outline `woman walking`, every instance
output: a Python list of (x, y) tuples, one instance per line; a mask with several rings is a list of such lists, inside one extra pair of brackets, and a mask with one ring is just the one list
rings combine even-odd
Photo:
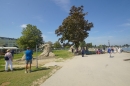
[(13, 71), (12, 58), (12, 54), (11, 54), (9, 49), (8, 48), (6, 55), (5, 53), (5, 58), (8, 58), (6, 59), (5, 60), (5, 71), (8, 72), (8, 65), (10, 65), (10, 70)]

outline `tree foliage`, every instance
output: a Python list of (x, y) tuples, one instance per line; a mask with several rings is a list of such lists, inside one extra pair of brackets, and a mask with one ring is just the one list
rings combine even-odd
[(54, 48), (61, 48), (61, 43), (60, 45), (59, 41), (56, 41), (54, 44)]
[(92, 48), (92, 43), (87, 43), (86, 46), (87, 44), (87, 48)]
[(80, 42), (80, 47), (86, 47), (86, 43), (87, 42), (84, 41)]
[(73, 44), (77, 47), (79, 46), (80, 42), (84, 41), (84, 39), (88, 37), (89, 33), (86, 31), (91, 31), (89, 30), (93, 27), (93, 23), (89, 23), (88, 20), (85, 20), (85, 15), (88, 13), (83, 13), (83, 6), (78, 7), (72, 6), (68, 17), (63, 20), (62, 25), (61, 24), (57, 30), (55, 30), (55, 34), (57, 34), (57, 36), (61, 36), (61, 38), (59, 38), (59, 40), (61, 43), (65, 43), (67, 40), (67, 43), (72, 42), (72, 44)]
[(35, 45), (39, 45), (43, 43), (43, 40), (42, 33), (37, 27), (30, 24), (28, 24), (26, 28), (23, 28), (22, 35), (19, 39), (18, 37), (17, 43), (20, 48), (26, 49), (26, 47), (29, 47), (33, 49), (37, 46)]
[(127, 47), (127, 49), (130, 45), (128, 44), (124, 44), (123, 47)]

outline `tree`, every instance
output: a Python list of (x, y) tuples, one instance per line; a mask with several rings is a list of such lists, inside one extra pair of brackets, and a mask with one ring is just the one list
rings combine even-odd
[(18, 44), (20, 48), (26, 49), (26, 47), (29, 47), (33, 49), (36, 47), (37, 44), (38, 46), (43, 43), (43, 40), (42, 33), (37, 27), (30, 24), (28, 24), (26, 28), (23, 28), (22, 35), (19, 39), (18, 37), (17, 44)]
[(99, 45), (98, 48), (103, 48), (103, 45)]
[(80, 47), (86, 47), (86, 43), (87, 42), (84, 41), (80, 42)]
[(18, 46), (14, 44), (13, 47), (17, 47), (18, 49)]
[(61, 43), (60, 45), (59, 41), (56, 41), (54, 44), (54, 48), (61, 48)]
[(87, 48), (92, 48), (92, 43), (87, 43), (86, 46), (87, 44)]
[(80, 43), (80, 42), (84, 41), (84, 39), (88, 37), (89, 33), (86, 31), (91, 31), (89, 30), (93, 27), (93, 23), (88, 23), (88, 20), (84, 20), (86, 19), (84, 18), (87, 13), (83, 13), (83, 6), (78, 7), (72, 6), (68, 17), (63, 20), (62, 25), (59, 26), (57, 30), (55, 30), (55, 34), (57, 34), (57, 36), (61, 36), (61, 38), (59, 38), (59, 40), (61, 43), (65, 43), (67, 40), (67, 43), (72, 42), (75, 46), (77, 49), (78, 47)]
[(130, 45), (128, 44), (124, 44), (123, 46), (128, 48)]
[(5, 43), (1, 46), (6, 47), (8, 47), (8, 45), (9, 44)]
[(71, 47), (69, 46), (65, 46), (65, 49), (69, 49)]

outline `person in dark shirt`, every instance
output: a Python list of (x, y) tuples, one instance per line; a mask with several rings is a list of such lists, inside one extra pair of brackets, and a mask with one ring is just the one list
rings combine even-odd
[(82, 57), (84, 57), (85, 49), (83, 47), (81, 51)]

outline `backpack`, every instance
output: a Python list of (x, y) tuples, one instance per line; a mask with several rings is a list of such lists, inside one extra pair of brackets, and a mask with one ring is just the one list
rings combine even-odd
[(9, 60), (8, 56), (5, 56), (4, 58), (7, 62)]

